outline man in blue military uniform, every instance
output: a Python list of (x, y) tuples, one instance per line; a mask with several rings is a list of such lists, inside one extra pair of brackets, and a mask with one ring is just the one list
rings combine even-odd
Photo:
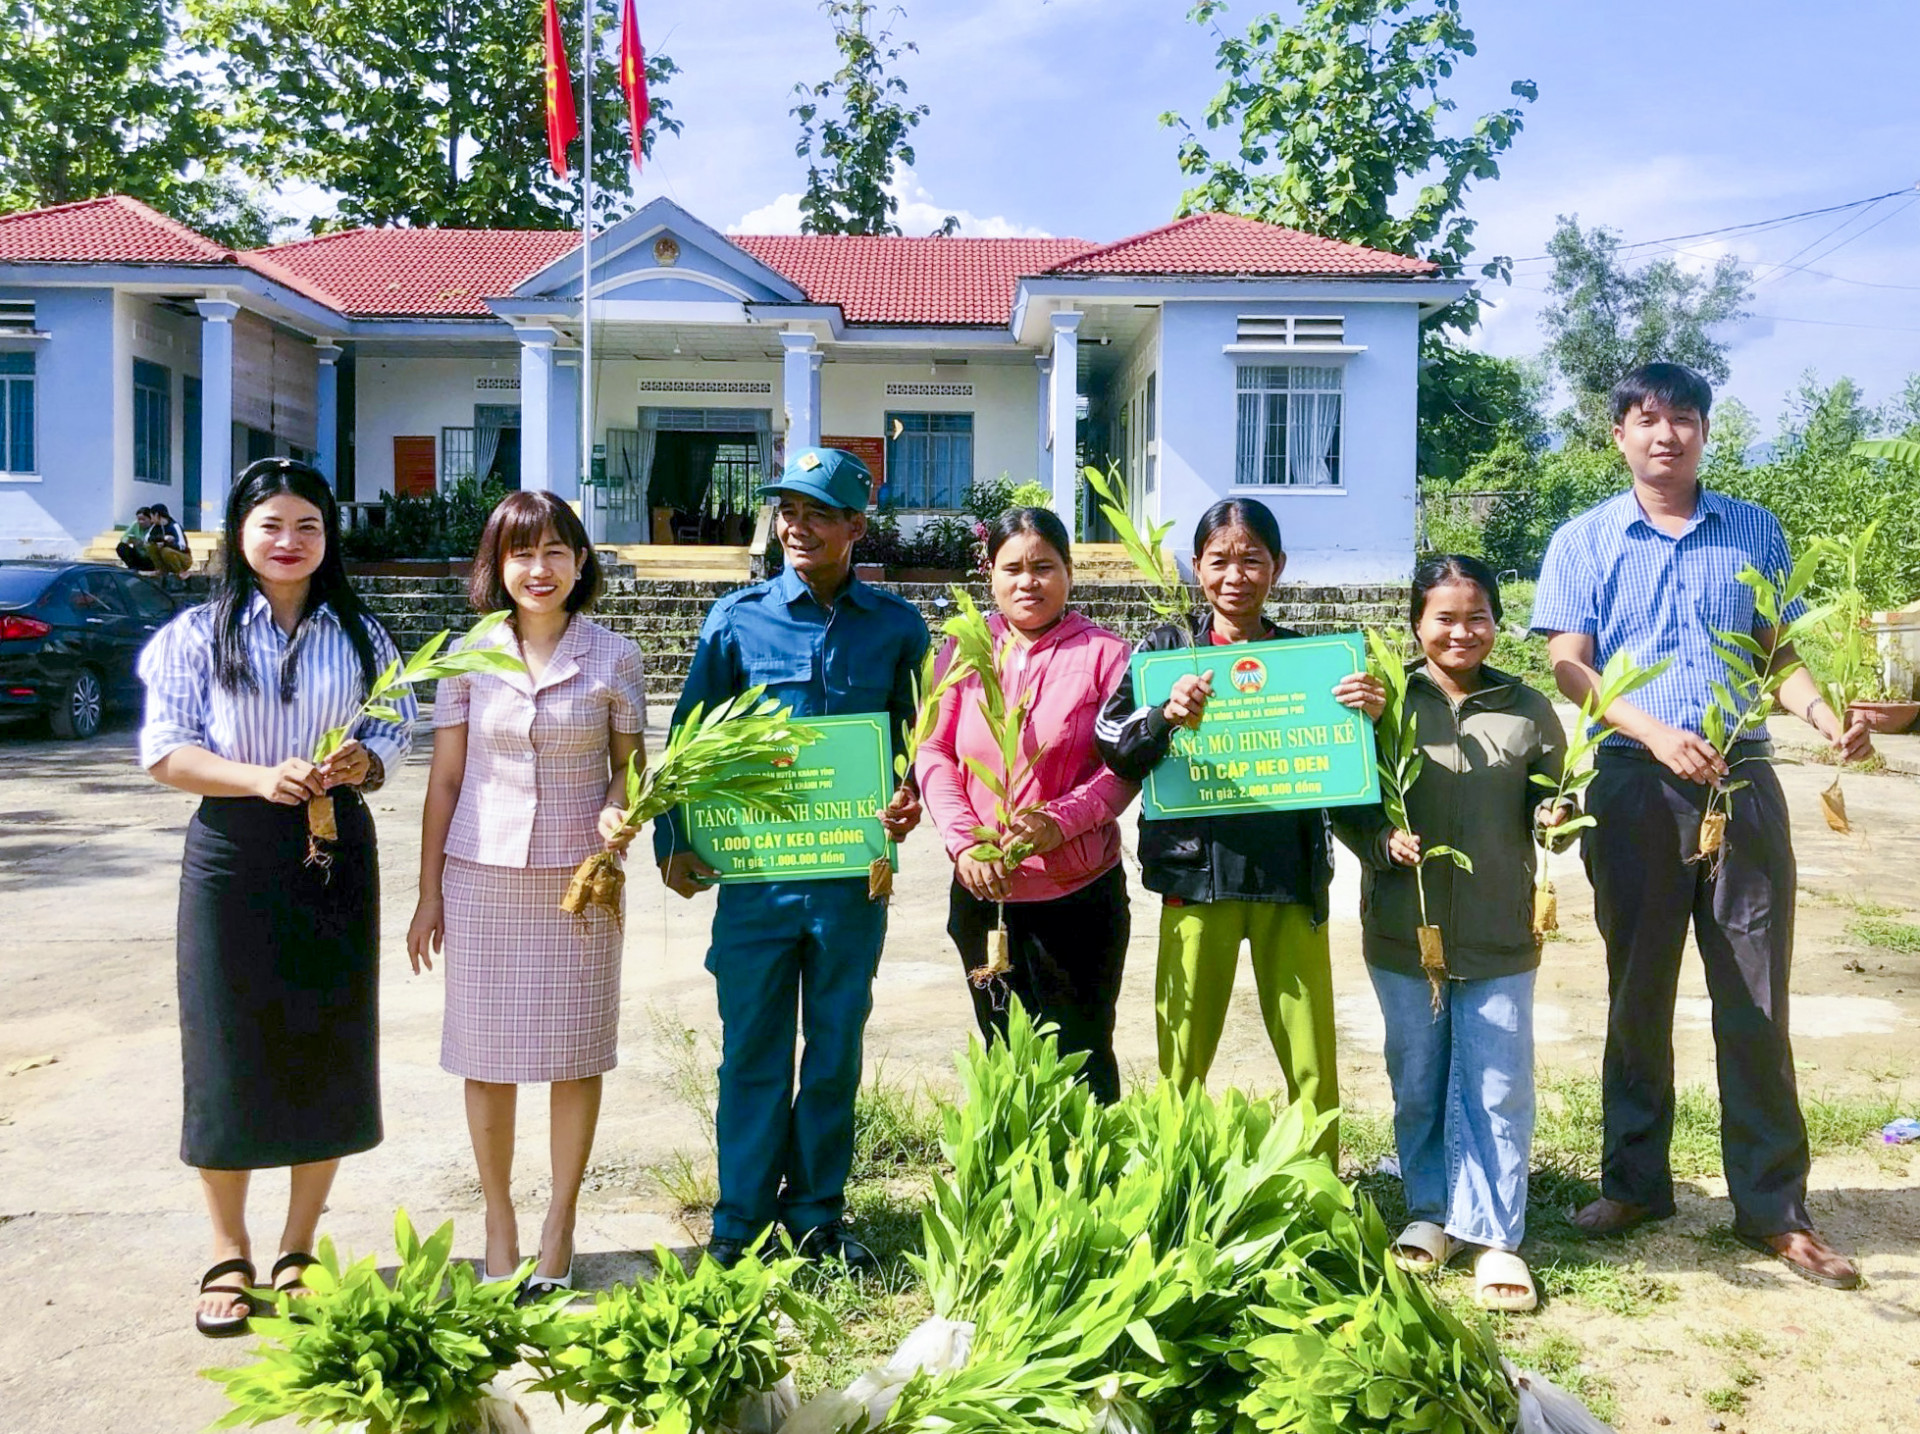
[[(862, 1039), (888, 914), (861, 878), (726, 884), (719, 892), (707, 965), (716, 980), (723, 1031), (717, 1122), (720, 1191), (709, 1252), (728, 1266), (777, 1220), (786, 1226), (803, 1255), (872, 1269), (875, 1257), (843, 1227), (844, 1189), (853, 1154), (853, 1111), (862, 1069)], [(711, 707), (758, 684), (800, 718), (886, 712), (896, 739), (913, 717), (913, 680), (930, 642), (926, 625), (912, 605), (852, 578), (851, 549), (865, 531), (871, 476), (858, 458), (839, 449), (806, 448), (796, 453), (779, 479), (760, 490), (777, 502), (776, 531), (786, 562), (780, 575), (721, 598), (707, 618), (672, 721), (679, 724), (696, 703)], [(655, 850), (665, 884), (685, 898), (711, 887), (716, 873), (689, 850), (677, 811), (655, 823)], [(919, 798), (903, 787), (881, 816), (890, 837), (902, 840), (920, 820)], [(804, 1040), (797, 1096), (792, 1087), (796, 1028)]]

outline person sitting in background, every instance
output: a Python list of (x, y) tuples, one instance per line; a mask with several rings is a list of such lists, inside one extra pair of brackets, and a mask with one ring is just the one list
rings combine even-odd
[(128, 525), (116, 547), (116, 553), (127, 568), (141, 572), (154, 571), (154, 561), (147, 555), (148, 533), (153, 521), (151, 508), (144, 506), (137, 509), (133, 521)]
[(183, 530), (170, 514), (166, 504), (153, 504), (150, 510), (151, 524), (147, 534), (145, 553), (153, 568), (168, 575), (181, 575), (191, 566), (192, 558)]

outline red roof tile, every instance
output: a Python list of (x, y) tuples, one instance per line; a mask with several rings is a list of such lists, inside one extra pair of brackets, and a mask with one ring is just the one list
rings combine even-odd
[(1072, 239), (978, 239), (951, 237), (807, 236), (731, 236), (734, 243), (796, 283), (814, 303), (840, 305), (847, 322), (925, 325), (1002, 325), (1009, 321), (1017, 279), (1041, 273), (1090, 247), (1087, 241)]
[(335, 309), (356, 317), (485, 317), (488, 313), (484, 298), (505, 296), (541, 268), (578, 247), (578, 235), (570, 231), (522, 230), (362, 229), (335, 233), (254, 252), (247, 258), (262, 258), (323, 294)]
[(1337, 241), (1235, 215), (1202, 213), (1103, 247), (1090, 249), (1056, 264), (1050, 272), (1058, 274), (1205, 275), (1424, 277), (1439, 272), (1431, 262)]
[[(1017, 282), (1023, 277), (1105, 274), (1421, 277), (1438, 271), (1425, 261), (1333, 241), (1236, 216), (1200, 214), (1103, 247), (1074, 239), (990, 239), (878, 236), (736, 236), (732, 242), (794, 283), (816, 304), (839, 306), (849, 324), (992, 326), (1008, 323)], [(508, 295), (542, 268), (577, 249), (578, 237), (570, 231), (359, 229), (236, 255), (129, 197), (114, 196), (0, 218), (0, 261), (243, 265), (340, 312), (357, 317), (486, 317), (485, 299)]]
[(0, 217), (0, 261), (26, 262), (216, 264), (235, 262), (234, 253), (128, 196), (114, 195)]

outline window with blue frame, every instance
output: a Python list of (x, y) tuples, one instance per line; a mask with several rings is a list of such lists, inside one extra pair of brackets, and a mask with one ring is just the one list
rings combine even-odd
[(888, 500), (903, 509), (957, 510), (962, 506), (973, 481), (973, 413), (889, 413), (885, 416), (886, 452), (885, 488)]
[(1337, 487), (1342, 483), (1341, 440), (1343, 421), (1342, 370), (1323, 366), (1241, 365), (1238, 370), (1238, 404), (1235, 485), (1242, 487), (1286, 486)]
[(32, 353), (0, 352), (0, 472), (12, 474), (36, 474), (35, 411), (35, 357)]
[(139, 481), (160, 484), (171, 484), (171, 372), (162, 366), (136, 359), (133, 364), (133, 420), (134, 478)]

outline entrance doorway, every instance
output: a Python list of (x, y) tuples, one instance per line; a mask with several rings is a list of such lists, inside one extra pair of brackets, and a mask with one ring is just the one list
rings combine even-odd
[(743, 547), (750, 542), (755, 518), (762, 502), (757, 492), (772, 464), (773, 440), (770, 410), (641, 408), (637, 428), (606, 430), (606, 478), (593, 492), (596, 539), (613, 544), (701, 544)]

